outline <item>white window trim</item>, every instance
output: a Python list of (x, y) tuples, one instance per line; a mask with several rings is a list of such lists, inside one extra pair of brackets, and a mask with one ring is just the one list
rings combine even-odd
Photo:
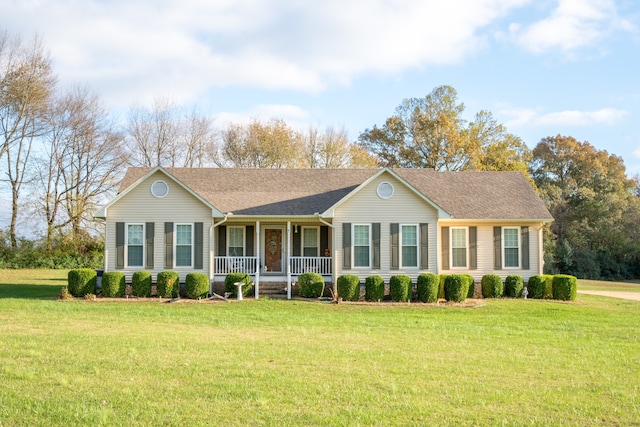
[(305, 246), (305, 236), (304, 230), (307, 229), (314, 229), (316, 232), (316, 244), (315, 248), (316, 248), (317, 257), (321, 256), (320, 253), (320, 239), (319, 230), (320, 230), (318, 226), (304, 226), (302, 227), (301, 228), (301, 253), (303, 257), (304, 255), (305, 257), (304, 252), (305, 247), (306, 247), (310, 248), (315, 246)]
[[(174, 223), (174, 236), (173, 251), (174, 255), (173, 260), (174, 268), (193, 268), (194, 262), (194, 248), (195, 244), (194, 239), (194, 228), (195, 228), (193, 223)], [(177, 246), (188, 246), (186, 245), (178, 245), (178, 234), (177, 232), (178, 226), (184, 226), (187, 225), (191, 227), (191, 264), (187, 266), (186, 265), (182, 266), (177, 266)]]
[[(145, 262), (146, 256), (145, 252), (146, 250), (145, 245), (146, 247), (145, 241), (146, 237), (145, 223), (125, 223), (125, 268), (145, 268)], [(137, 226), (142, 225), (142, 265), (129, 265), (129, 258), (128, 254), (129, 250), (129, 226)]]
[[(352, 269), (371, 269), (372, 263), (372, 225), (364, 223), (360, 223), (356, 224), (352, 224), (352, 228), (351, 232), (352, 238), (351, 250), (352, 252), (351, 260), (351, 264)], [(355, 260), (356, 256), (355, 255), (355, 228), (358, 226), (364, 226), (368, 227), (368, 246), (369, 250), (368, 265), (366, 266), (355, 266)], [(362, 244), (357, 246), (363, 246)]]
[[(406, 269), (419, 269), (420, 263), (420, 230), (418, 224), (399, 224), (399, 264), (401, 268)], [(416, 260), (416, 266), (405, 266), (403, 259), (403, 246), (404, 248), (402, 237), (402, 227), (414, 227), (416, 231)]]
[(230, 240), (231, 229), (241, 229), (242, 231), (242, 251), (243, 255), (241, 256), (246, 256), (245, 250), (246, 246), (246, 227), (244, 226), (228, 226), (227, 229), (226, 243), (227, 245), (226, 250), (227, 256), (231, 256), (230, 253)]
[[(502, 267), (505, 269), (520, 269), (521, 261), (521, 250), (522, 252), (521, 244), (520, 227), (502, 227), (501, 245), (502, 257)], [(505, 237), (505, 230), (509, 230), (507, 229), (516, 230), (518, 255), (517, 258), (517, 266), (506, 266), (506, 251), (507, 247), (505, 245), (506, 240)]]
[[(459, 269), (461, 270), (469, 268), (469, 227), (463, 226), (458, 226), (454, 227), (450, 227), (450, 234), (449, 238), (450, 246), (449, 255), (450, 261), (449, 265), (451, 270)], [(453, 261), (453, 248), (454, 250), (453, 241), (453, 230), (465, 229), (465, 247), (466, 251), (465, 262), (466, 260), (465, 266), (454, 266)]]

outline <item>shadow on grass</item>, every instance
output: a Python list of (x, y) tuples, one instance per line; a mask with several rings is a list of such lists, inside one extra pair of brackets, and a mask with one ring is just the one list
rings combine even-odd
[(0, 299), (6, 299), (10, 298), (17, 299), (35, 299), (44, 300), (55, 299), (59, 294), (61, 286), (51, 285), (18, 284), (0, 284)]

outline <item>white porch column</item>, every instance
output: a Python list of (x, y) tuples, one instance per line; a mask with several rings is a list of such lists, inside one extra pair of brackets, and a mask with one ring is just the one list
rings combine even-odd
[(256, 265), (256, 270), (254, 288), (255, 286), (255, 300), (259, 299), (259, 294), (260, 272), (260, 221), (256, 221), (256, 227), (255, 225), (256, 233), (256, 253), (257, 260)]
[(290, 257), (290, 253), (291, 231), (291, 222), (287, 220), (287, 229), (286, 252), (286, 256), (285, 263), (286, 261), (287, 281), (287, 299), (291, 299), (291, 284), (292, 284), (291, 280)]

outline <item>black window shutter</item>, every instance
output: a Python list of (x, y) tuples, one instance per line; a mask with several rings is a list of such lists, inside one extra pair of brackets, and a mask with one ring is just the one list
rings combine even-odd
[(343, 223), (343, 234), (342, 238), (343, 256), (343, 269), (351, 269), (351, 223)]
[(247, 226), (246, 225), (245, 232), (246, 233), (245, 240), (245, 255), (248, 256), (254, 256), (254, 249), (255, 231), (255, 227), (251, 225)]
[(169, 269), (173, 268), (173, 222), (165, 222), (165, 268)]
[(194, 269), (203, 269), (203, 253), (204, 249), (203, 244), (203, 222), (196, 222), (194, 225), (195, 229), (194, 230)]
[(449, 270), (449, 261), (450, 257), (449, 250), (450, 250), (449, 245), (450, 238), (449, 233), (449, 227), (441, 227), (441, 252), (442, 270)]
[(294, 226), (294, 231), (292, 237), (292, 256), (300, 256), (302, 255), (301, 246), (301, 242), (302, 228), (298, 226), (298, 231), (296, 234)]
[(429, 245), (428, 238), (428, 223), (422, 223), (418, 226), (420, 226), (420, 268), (425, 269), (429, 269), (429, 258), (428, 249)]
[(521, 229), (521, 243), (522, 269), (526, 270), (530, 270), (530, 259), (529, 248), (530, 240), (529, 227), (524, 225)]
[(390, 269), (393, 270), (399, 270), (399, 223), (390, 223), (390, 247), (391, 252)]
[(502, 228), (499, 226), (495, 226), (494, 229), (494, 269), (498, 270), (502, 269), (502, 241), (501, 243)]
[(219, 226), (218, 229), (218, 234), (217, 232), (218, 237), (217, 256), (226, 256), (226, 247), (227, 227), (225, 226)]
[(474, 270), (477, 269), (477, 227), (473, 226), (469, 228), (469, 253), (470, 269)]
[(116, 269), (123, 269), (125, 265), (124, 261), (125, 245), (125, 226), (124, 222), (117, 222), (116, 225)]
[(380, 254), (380, 245), (381, 223), (372, 223), (372, 240), (373, 252), (372, 250), (373, 257), (372, 268), (377, 269), (381, 269)]
[(321, 226), (320, 229), (320, 251), (319, 256), (325, 256), (326, 250), (329, 249), (329, 227), (327, 226)]
[(146, 249), (145, 247), (146, 255), (145, 268), (150, 270), (154, 269), (154, 223), (148, 221), (145, 225), (145, 241)]

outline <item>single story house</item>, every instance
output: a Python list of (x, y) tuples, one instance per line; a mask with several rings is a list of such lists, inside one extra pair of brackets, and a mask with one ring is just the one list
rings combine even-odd
[(518, 172), (440, 172), (426, 169), (249, 169), (156, 167), (152, 168), (130, 168), (123, 179), (118, 195), (94, 215), (105, 220), (105, 271), (124, 271), (128, 279), (135, 271), (145, 269), (154, 275), (164, 270), (176, 270), (183, 280), (188, 272), (204, 272), (213, 286), (231, 272), (246, 272), (254, 278), (256, 299), (260, 294), (260, 283), (282, 283), (291, 298), (291, 285), (301, 273), (312, 271), (322, 274), (327, 282), (335, 285), (338, 275), (355, 274), (362, 280), (371, 275), (380, 275), (387, 281), (395, 274), (408, 274), (414, 281), (421, 272), (472, 274), (478, 282), (486, 273), (523, 275), (524, 279), (543, 272), (543, 225), (554, 220), (524, 175)]

